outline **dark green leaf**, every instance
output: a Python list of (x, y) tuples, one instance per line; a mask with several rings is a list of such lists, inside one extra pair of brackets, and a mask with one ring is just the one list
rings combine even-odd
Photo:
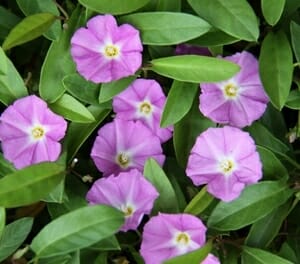
[(12, 173), (16, 171), (15, 167), (11, 164), (13, 163), (8, 162), (4, 157), (2, 153), (0, 153), (0, 178), (6, 176), (8, 174)]
[(269, 24), (273, 26), (278, 22), (281, 16), (284, 9), (284, 6), (286, 1), (284, 0), (262, 0), (261, 2), (261, 6), (264, 17), (268, 23)]
[(25, 43), (34, 39), (42, 35), (53, 23), (57, 17), (50, 13), (39, 13), (32, 15), (28, 16), (25, 18), (12, 29), (2, 45), (3, 49), (7, 50), (18, 45)]
[(300, 26), (298, 24), (293, 21), (291, 21), (290, 25), (291, 39), (292, 47), (296, 58), (299, 63), (300, 61)]
[(279, 31), (275, 33), (271, 32), (267, 35), (263, 41), (260, 54), (259, 61), (259, 67), (261, 79), (265, 89), (273, 105), (279, 110), (281, 110), (285, 103), (288, 97), (292, 81), (293, 69), (293, 57), (289, 42), (283, 31)]
[(236, 230), (255, 222), (260, 219), (285, 202), (294, 192), (281, 182), (264, 181), (253, 185), (247, 186), (239, 197), (231, 202), (227, 203), (221, 201), (215, 208), (210, 216), (207, 224), (209, 228), (211, 228), (223, 231)]
[(286, 242), (284, 242), (281, 247), (279, 254), (282, 257), (286, 259), (291, 261), (293, 263), (298, 263), (297, 257), (295, 252), (291, 246)]
[(240, 70), (239, 66), (227, 60), (223, 59), (203, 56), (191, 55), (183, 55), (181, 56), (175, 56), (156, 59), (152, 60), (150, 69), (161, 75), (172, 78), (176, 80), (187, 82), (197, 83), (204, 82), (216, 82), (228, 79)]
[(300, 110), (300, 91), (296, 89), (292, 90), (291, 90), (288, 97), (287, 102), (286, 100), (285, 106), (291, 109), (298, 110)]
[(38, 264), (59, 264), (57, 263), (62, 264), (69, 264), (69, 261), (73, 258), (69, 255), (65, 255), (63, 256), (58, 256), (47, 258), (42, 259), (38, 261)]
[(174, 80), (171, 88), (168, 94), (167, 100), (164, 109), (161, 120), (161, 126), (164, 127), (175, 124), (185, 116), (192, 106), (194, 99), (196, 95), (199, 90), (199, 85), (195, 84), (179, 82)]
[(207, 22), (200, 18), (189, 14), (172, 12), (147, 12), (143, 13), (137, 13), (128, 15), (121, 18), (121, 22), (130, 24), (140, 30), (141, 34), (142, 42), (148, 45), (171, 45), (181, 43), (186, 41), (200, 36), (210, 30), (211, 26)]
[(95, 244), (91, 246), (90, 245), (90, 249), (101, 251), (117, 250), (121, 250), (121, 248), (117, 239), (116, 236), (113, 236), (106, 238)]
[(20, 18), (11, 12), (10, 10), (6, 9), (2, 6), (0, 6), (0, 39), (4, 39), (8, 34), (13, 27), (20, 21)]
[(4, 260), (6, 258), (15, 252), (18, 248), (23, 242), (24, 241), (31, 230), (33, 222), (33, 218), (29, 217), (25, 217), (17, 220), (7, 225), (4, 230), (0, 239), (0, 261)]
[(212, 0), (188, 0), (188, 2), (196, 12), (201, 17), (217, 28), (237, 38), (243, 39), (249, 41), (255, 41), (258, 39), (259, 33), (258, 21), (254, 12), (249, 3), (245, 0), (232, 0), (228, 1), (218, 0), (210, 1)]
[(0, 180), (0, 205), (6, 207), (15, 207), (30, 204), (34, 202), (38, 201), (43, 198), (63, 179), (64, 173), (64, 168), (52, 162), (45, 162), (30, 166), (23, 169), (19, 170), (7, 175)]
[(107, 0), (100, 0), (102, 1), (96, 0), (79, 0), (79, 1), (82, 5), (99, 13), (107, 13), (115, 15), (128, 13), (132, 11), (136, 10), (146, 5), (150, 0), (113, 0), (115, 1)]
[(43, 228), (32, 241), (31, 248), (36, 254), (39, 257), (47, 257), (65, 254), (91, 245), (116, 233), (123, 223), (124, 221), (123, 213), (115, 208), (103, 205), (94, 205), (96, 206), (91, 206), (80, 208), (57, 218)]
[(181, 0), (158, 0), (156, 6), (156, 10), (159, 11), (167, 11), (180, 12), (181, 10)]

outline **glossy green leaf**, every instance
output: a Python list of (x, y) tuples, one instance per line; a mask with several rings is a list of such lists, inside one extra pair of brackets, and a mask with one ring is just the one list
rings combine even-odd
[(289, 94), (288, 98), (285, 104), (285, 106), (291, 109), (296, 110), (300, 110), (300, 91), (296, 89), (292, 90), (291, 90)]
[(174, 80), (171, 88), (168, 94), (161, 120), (161, 126), (164, 127), (175, 124), (185, 116), (188, 112), (192, 106), (194, 99), (196, 95), (199, 90), (199, 84), (185, 83)]
[(76, 73), (72, 73), (74, 74), (67, 75), (63, 80), (63, 84), (68, 92), (73, 96), (81, 101), (85, 103), (92, 104), (98, 104), (99, 86), (98, 84), (93, 83), (86, 80), (78, 74)]
[(123, 78), (119, 80), (107, 83), (103, 83), (101, 86), (99, 97), (99, 103), (107, 102), (108, 101), (121, 92), (127, 88), (137, 77), (136, 75), (132, 76), (131, 76)]
[(117, 250), (121, 250), (121, 248), (117, 239), (116, 236), (110, 236), (110, 237), (103, 239), (99, 242), (89, 247), (91, 249), (101, 251)]
[(18, 248), (23, 242), (26, 238), (31, 230), (33, 222), (33, 218), (29, 217), (25, 217), (20, 219), (19, 219), (7, 225), (4, 230), (0, 239), (0, 261), (2, 261), (15, 252)]
[(64, 168), (52, 162), (45, 162), (30, 166), (23, 169), (19, 170), (7, 175), (0, 179), (0, 206), (8, 207), (15, 207), (30, 204), (38, 201), (43, 198), (63, 179), (64, 173)]
[(113, 0), (115, 1), (107, 0), (79, 0), (80, 3), (84, 6), (99, 13), (108, 13), (114, 15), (124, 14), (138, 9), (146, 5), (150, 0)]
[(300, 61), (300, 25), (299, 25), (293, 21), (291, 21), (290, 26), (291, 38), (291, 42), (294, 53), (296, 58), (299, 63)]
[[(36, 0), (17, 0), (18, 5), (22, 11), (26, 16), (38, 13), (44, 12), (51, 13), (56, 16), (59, 16), (60, 14), (54, 1), (52, 0), (42, 0), (44, 1)], [(61, 22), (59, 21), (57, 19), (49, 29), (44, 35), (51, 40), (56, 40), (58, 39), (62, 29), (61, 28)]]
[(57, 218), (43, 228), (36, 236), (33, 240), (30, 248), (35, 252), (38, 257), (48, 257), (58, 255), (62, 255), (91, 245), (116, 233), (124, 222), (123, 213), (117, 209), (104, 205), (94, 205), (96, 206), (91, 206), (80, 208)]
[(149, 45), (171, 45), (181, 43), (186, 41), (197, 37), (202, 35), (211, 29), (211, 25), (199, 17), (184, 13), (168, 12), (145, 12), (143, 13), (137, 13), (128, 15), (121, 18), (121, 23), (128, 23), (139, 29), (143, 43)]
[(164, 172), (158, 163), (154, 159), (150, 158), (147, 161), (144, 167), (144, 176), (151, 182), (158, 192), (160, 196), (156, 200), (152, 212), (154, 214), (158, 212), (174, 213), (178, 212), (178, 205), (176, 195), (172, 186), (169, 180)]
[(75, 122), (82, 123), (89, 123), (95, 121), (95, 118), (85, 106), (73, 97), (67, 94), (63, 94), (58, 100), (48, 106), (54, 111), (54, 112), (62, 116), (68, 120)]
[(291, 189), (290, 189), (280, 181), (264, 181), (253, 185), (247, 186), (239, 197), (231, 202), (226, 203), (221, 201), (215, 208), (209, 218), (207, 224), (209, 228), (223, 231), (236, 230), (255, 222), (260, 219), (285, 202), (293, 193)]
[(69, 262), (72, 258), (71, 255), (65, 255), (63, 256), (56, 256), (48, 258), (40, 259), (38, 262), (38, 264), (59, 264), (57, 263), (62, 264), (69, 264)]
[(110, 109), (107, 109), (100, 106), (89, 106), (88, 109), (93, 115), (95, 119), (96, 120), (88, 124), (73, 123), (73, 122), (69, 125), (68, 129), (68, 133), (65, 139), (65, 144), (64, 148), (65, 148), (68, 154), (68, 159), (66, 159), (70, 162), (74, 157), (79, 149), (91, 134), (107, 116), (110, 112)]
[(6, 75), (7, 73), (7, 65), (5, 51), (4, 53), (3, 49), (0, 48), (0, 75)]
[(244, 245), (242, 255), (242, 263), (245, 264), (251, 263), (252, 264), (264, 264), (268, 263), (279, 264), (293, 264), (293, 263), (276, 255), (271, 253), (267, 251), (262, 250), (257, 248), (245, 247)]
[(262, 12), (264, 17), (268, 23), (269, 24), (273, 26), (278, 22), (281, 16), (284, 9), (285, 4), (286, 0), (261, 0), (261, 4)]
[(5, 39), (5, 38), (13, 27), (21, 20), (18, 16), (11, 12), (11, 10), (7, 9), (2, 6), (0, 6), (0, 38), (1, 40)]
[(50, 13), (40, 13), (28, 16), (25, 18), (12, 29), (2, 45), (3, 50), (7, 50), (18, 45), (28, 42), (42, 35), (53, 23), (56, 19), (56, 16)]
[(249, 41), (257, 41), (259, 34), (258, 20), (252, 8), (249, 3), (245, 0), (232, 0), (228, 1), (218, 0), (210, 1), (212, 0), (188, 0), (188, 2), (200, 17), (201, 17), (207, 21), (212, 25), (228, 34), (241, 39)]
[(49, 48), (41, 69), (41, 73), (39, 87), (39, 93), (41, 98), (51, 103), (55, 101), (62, 96), (65, 91), (65, 88), (62, 81), (65, 76), (72, 73), (76, 72), (75, 65), (70, 54), (70, 40), (72, 36), (74, 31), (81, 23), (82, 18), (80, 15), (80, 9), (78, 8), (74, 10), (71, 17), (68, 21), (68, 29), (63, 31), (58, 41), (53, 41)]
[(180, 12), (181, 10), (181, 0), (157, 0), (156, 9), (158, 11), (167, 11)]
[(0, 239), (2, 234), (2, 233), (5, 226), (6, 220), (6, 212), (4, 207), (0, 207)]
[(273, 105), (279, 110), (281, 110), (285, 103), (288, 97), (292, 81), (293, 69), (293, 57), (289, 42), (283, 31), (279, 31), (275, 33), (271, 32), (267, 35), (263, 41), (260, 54), (259, 61), (259, 67), (261, 79), (265, 89)]
[(240, 70), (239, 66), (227, 60), (223, 59), (204, 56), (190, 55), (182, 55), (180, 56), (175, 56), (156, 59), (152, 60), (150, 69), (155, 72), (161, 75), (180, 81), (196, 83), (205, 82), (216, 82), (228, 79)]

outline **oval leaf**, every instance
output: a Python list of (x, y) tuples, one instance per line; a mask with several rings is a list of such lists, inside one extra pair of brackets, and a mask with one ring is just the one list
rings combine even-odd
[(262, 12), (264, 17), (268, 23), (269, 24), (273, 26), (278, 22), (281, 16), (284, 9), (285, 4), (286, 0), (261, 0), (261, 4)]
[(217, 0), (212, 1), (210, 0), (188, 0), (188, 2), (196, 12), (201, 17), (207, 21), (212, 25), (228, 34), (241, 39), (249, 41), (256, 41), (259, 35), (259, 31), (258, 20), (252, 8), (249, 3), (245, 0), (229, 0), (231, 1)]
[(67, 94), (65, 94), (61, 97), (55, 102), (54, 103), (49, 105), (49, 106), (53, 111), (71, 121), (76, 122), (83, 123), (87, 123), (95, 121), (95, 118), (85, 106), (73, 97)]
[(2, 46), (4, 50), (7, 50), (18, 45), (25, 43), (34, 39), (40, 36), (48, 30), (48, 29), (53, 23), (56, 19), (56, 16), (50, 13), (41, 13), (28, 16), (25, 18), (12, 29), (9, 34), (6, 38)]
[(238, 72), (240, 68), (239, 66), (229, 61), (224, 59), (193, 55), (184, 55), (180, 56), (175, 56), (155, 59), (151, 61), (151, 70), (161, 75), (172, 78), (176, 80), (195, 83), (206, 82), (216, 82), (228, 79)]
[(293, 21), (291, 21), (290, 26), (291, 37), (291, 41), (294, 53), (296, 58), (299, 63), (300, 61), (300, 25), (299, 25)]
[(285, 104), (285, 106), (291, 109), (298, 110), (300, 110), (300, 91), (297, 89), (290, 91), (288, 98)]
[(123, 213), (117, 209), (104, 205), (94, 205), (96, 206), (91, 206), (80, 208), (57, 218), (43, 228), (33, 240), (30, 248), (36, 253), (37, 257), (48, 257), (65, 254), (91, 245), (107, 237), (111, 236), (119, 230), (124, 221)]
[(248, 225), (260, 219), (285, 202), (293, 193), (290, 189), (281, 182), (264, 181), (257, 184), (252, 185), (245, 188), (240, 197), (233, 201), (228, 203), (224, 202), (220, 202), (215, 208), (209, 218), (207, 223), (208, 227), (218, 230), (226, 231), (231, 230), (236, 230)]
[(52, 162), (46, 162), (30, 166), (7, 175), (0, 180), (0, 206), (7, 207), (15, 207), (30, 204), (34, 202), (38, 201), (43, 198), (63, 179), (64, 171), (64, 167), (58, 165)]
[(130, 12), (138, 9), (146, 5), (150, 0), (113, 0), (115, 1), (107, 0), (100, 0), (102, 1), (96, 0), (79, 0), (80, 3), (85, 7), (100, 13), (108, 13), (113, 15), (129, 13)]
[(261, 79), (264, 87), (273, 105), (279, 110), (281, 110), (285, 103), (288, 97), (292, 81), (293, 69), (293, 56), (291, 48), (288, 40), (284, 32), (279, 31), (275, 33), (271, 32), (267, 35), (262, 44), (259, 60), (259, 67)]
[(171, 45), (181, 43), (186, 41), (200, 36), (210, 30), (211, 25), (199, 17), (188, 14), (172, 12), (147, 12), (143, 13), (137, 13), (126, 16), (121, 18), (121, 22), (130, 24), (134, 26), (140, 30), (141, 34), (142, 42), (148, 45)]

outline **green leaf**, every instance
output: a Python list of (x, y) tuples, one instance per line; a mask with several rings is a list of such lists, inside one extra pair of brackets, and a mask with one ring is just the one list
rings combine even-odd
[(261, 6), (263, 15), (267, 22), (272, 26), (274, 26), (279, 20), (281, 16), (284, 9), (285, 3), (287, 1), (283, 0), (261, 0)]
[(117, 209), (104, 205), (94, 205), (96, 206), (91, 206), (80, 208), (57, 218), (44, 227), (36, 236), (32, 241), (31, 248), (39, 258), (61, 255), (83, 248), (87, 247), (101, 240), (111, 236), (119, 230), (124, 221), (123, 213)]
[(7, 65), (5, 51), (4, 53), (3, 49), (0, 48), (0, 75), (6, 75), (7, 73)]
[(100, 104), (101, 103), (106, 102), (113, 98), (113, 97), (121, 92), (127, 88), (137, 77), (137, 75), (133, 75), (135, 76), (131, 76), (123, 78), (119, 80), (107, 83), (103, 83), (101, 86), (99, 97), (98, 99)]
[(156, 9), (158, 11), (167, 11), (180, 12), (181, 10), (181, 0), (157, 0)]
[(69, 264), (69, 261), (73, 258), (69, 255), (65, 255), (63, 256), (58, 256), (47, 258), (42, 259), (38, 261), (38, 264), (59, 264), (57, 263), (62, 264)]
[(264, 181), (253, 185), (247, 186), (239, 197), (231, 202), (227, 203), (221, 201), (215, 208), (209, 218), (207, 224), (209, 228), (223, 231), (236, 230), (255, 222), (260, 219), (285, 202), (293, 193), (288, 187), (281, 182)]
[(74, 157), (79, 149), (91, 134), (98, 126), (107, 116), (110, 112), (110, 109), (107, 109), (100, 106), (89, 106), (88, 109), (93, 115), (95, 119), (96, 120), (88, 124), (73, 123), (73, 122), (69, 124), (68, 131), (67, 135), (65, 139), (65, 145), (64, 147), (67, 151), (68, 155), (67, 159), (69, 163)]
[(154, 214), (160, 211), (163, 212), (174, 213), (178, 212), (178, 204), (175, 192), (169, 180), (162, 169), (159, 165), (154, 159), (151, 158), (146, 161), (144, 168), (144, 174), (145, 178), (149, 180), (154, 186), (159, 193), (159, 197), (156, 200), (152, 212)]
[(156, 59), (152, 60), (150, 69), (155, 72), (161, 75), (181, 81), (188, 82), (196, 83), (205, 82), (216, 82), (228, 79), (238, 72), (240, 68), (239, 66), (227, 60), (223, 59), (204, 56), (190, 55), (183, 55), (179, 56), (175, 56)]
[(3, 232), (5, 226), (6, 218), (6, 212), (4, 207), (0, 207), (0, 239)]
[(300, 61), (300, 25), (299, 25), (293, 21), (291, 21), (290, 25), (291, 39), (292, 47), (296, 58), (299, 63)]
[(300, 110), (300, 91), (296, 89), (292, 90), (291, 90), (286, 101), (285, 106), (288, 108), (295, 110)]
[(260, 54), (259, 61), (259, 69), (262, 82), (265, 89), (273, 105), (279, 110), (281, 110), (285, 103), (288, 97), (292, 81), (293, 69), (293, 56), (288, 39), (283, 31), (279, 31), (275, 33), (271, 32), (267, 35), (263, 41)]
[(241, 39), (249, 41), (257, 41), (259, 34), (259, 30), (258, 21), (256, 16), (252, 8), (249, 3), (245, 0), (232, 0), (228, 1), (218, 0), (210, 1), (212, 0), (188, 0), (188, 2), (192, 7), (198, 15), (207, 21), (212, 25), (228, 34)]
[(2, 153), (0, 153), (0, 178), (1, 178), (7, 175), (8, 174), (12, 173), (16, 171), (16, 168), (11, 164), (13, 163), (8, 162), (4, 157)]
[(30, 15), (25, 18), (12, 29), (2, 45), (3, 50), (7, 50), (18, 45), (28, 42), (42, 35), (53, 23), (56, 19), (56, 16), (50, 13), (37, 13), (39, 14)]
[[(18, 5), (22, 11), (26, 16), (38, 13), (44, 12), (51, 13), (56, 16), (59, 16), (60, 14), (53, 0), (42, 0), (44, 1), (36, 0), (17, 0)], [(51, 40), (56, 40), (58, 39), (62, 29), (61, 28), (61, 22), (57, 20), (53, 23), (53, 24), (49, 29), (44, 35)]]
[(7, 225), (4, 230), (0, 239), (0, 261), (2, 261), (15, 252), (18, 248), (23, 242), (26, 238), (31, 230), (33, 222), (33, 218), (29, 217), (25, 217), (20, 219), (19, 219)]
[(73, 97), (67, 94), (63, 94), (58, 100), (48, 106), (54, 111), (54, 112), (62, 116), (68, 120), (75, 122), (82, 123), (89, 123), (95, 121), (95, 118), (85, 106)]
[(186, 41), (200, 36), (209, 31), (212, 26), (199, 17), (184, 13), (168, 12), (146, 12), (144, 13), (137, 13), (128, 15), (121, 18), (121, 23), (128, 23), (140, 30), (142, 41), (144, 44), (151, 45), (171, 45), (181, 43)]
[(63, 178), (64, 172), (64, 168), (52, 162), (45, 162), (30, 166), (14, 172), (0, 179), (0, 205), (8, 208), (11, 207), (15, 207), (30, 204), (38, 201), (46, 196)]
[(81, 101), (85, 103), (92, 104), (98, 104), (99, 86), (98, 84), (93, 83), (86, 80), (78, 74), (77, 73), (73, 73), (66, 76), (63, 80), (63, 84), (68, 92), (73, 96)]
[(80, 3), (84, 6), (99, 13), (108, 13), (114, 15), (116, 15), (128, 13), (138, 9), (146, 5), (150, 0), (113, 0), (115, 1), (107, 0), (79, 0)]
[(0, 6), (0, 39), (2, 39), (2, 40), (7, 36), (10, 31), (20, 20), (20, 18), (7, 9), (2, 6)]
[(110, 237), (103, 239), (99, 242), (89, 247), (91, 249), (99, 251), (119, 250), (121, 250), (121, 248), (117, 239), (116, 236), (110, 236)]
[(181, 82), (174, 80), (171, 88), (168, 95), (162, 116), (161, 121), (161, 126), (166, 127), (174, 124), (181, 120), (188, 112), (192, 106), (194, 99), (196, 95), (199, 90), (199, 84), (194, 84)]
[(260, 249), (243, 246), (242, 259), (242, 263), (245, 264), (251, 263), (252, 264), (264, 264), (268, 263), (281, 264), (293, 264), (293, 263), (289, 261), (271, 253)]

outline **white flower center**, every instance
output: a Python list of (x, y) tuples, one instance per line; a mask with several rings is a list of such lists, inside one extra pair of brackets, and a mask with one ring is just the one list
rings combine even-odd
[(139, 113), (145, 116), (151, 115), (151, 114), (153, 110), (153, 108), (150, 102), (145, 100), (146, 101), (141, 102), (138, 107), (138, 109)]
[(225, 158), (219, 161), (218, 166), (221, 172), (225, 175), (230, 175), (236, 168), (236, 166), (235, 161), (231, 158), (227, 158), (229, 157)]
[(134, 212), (134, 207), (131, 205), (126, 205), (121, 207), (121, 211), (123, 211), (125, 218), (128, 218), (132, 216)]
[(127, 153), (122, 152), (117, 155), (116, 160), (117, 163), (121, 168), (126, 169), (129, 165), (131, 161), (130, 155)]
[(104, 47), (103, 52), (104, 56), (109, 59), (114, 59), (118, 57), (120, 53), (120, 50), (118, 46), (111, 44), (109, 44)]
[(239, 91), (239, 87), (234, 83), (231, 82), (224, 85), (223, 90), (224, 95), (226, 99), (236, 99), (238, 95)]
[(45, 129), (42, 126), (38, 125), (36, 126), (34, 126), (31, 130), (31, 136), (32, 136), (34, 140), (40, 140), (44, 137), (45, 133)]

